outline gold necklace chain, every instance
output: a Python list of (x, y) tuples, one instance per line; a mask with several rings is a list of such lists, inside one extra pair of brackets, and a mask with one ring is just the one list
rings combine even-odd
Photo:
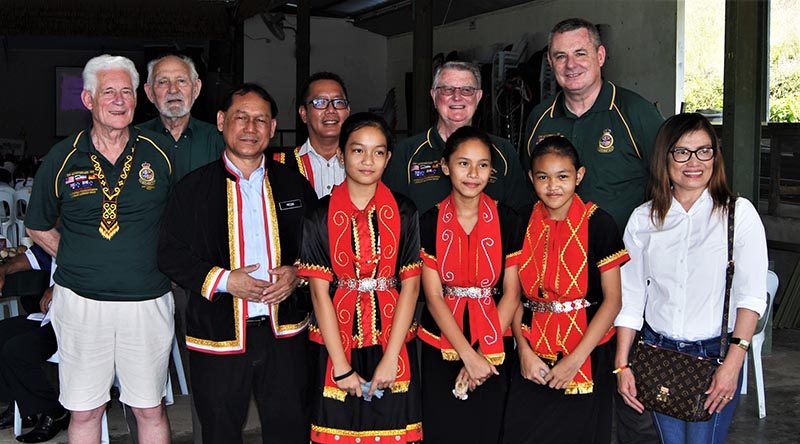
[(99, 229), (100, 234), (107, 240), (111, 240), (120, 229), (118, 221), (118, 198), (125, 184), (130, 171), (135, 151), (135, 143), (131, 148), (131, 152), (126, 156), (122, 170), (112, 192), (107, 181), (101, 165), (95, 153), (90, 155), (94, 170), (100, 182), (103, 197), (102, 208), (102, 214)]

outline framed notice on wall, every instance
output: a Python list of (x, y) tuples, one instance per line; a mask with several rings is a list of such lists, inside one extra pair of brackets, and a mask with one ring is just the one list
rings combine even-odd
[(91, 123), (91, 114), (84, 106), (80, 97), (83, 86), (81, 73), (84, 68), (78, 67), (55, 67), (56, 115), (56, 137), (64, 137), (88, 127)]

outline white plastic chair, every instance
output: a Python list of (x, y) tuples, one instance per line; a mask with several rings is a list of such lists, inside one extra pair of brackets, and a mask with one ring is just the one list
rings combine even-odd
[[(8, 307), (9, 317), (15, 317), (19, 315), (19, 303), (17, 297), (11, 297), (0, 300), (0, 320), (5, 319), (5, 308)], [(2, 298), (1, 294), (0, 298)]]
[[(182, 395), (188, 395), (188, 390), (180, 354), (178, 346), (177, 339), (173, 338), (172, 354), (179, 380), (179, 383)], [(168, 377), (164, 392), (165, 404), (170, 405), (174, 404), (174, 397), (172, 388), (171, 377), (168, 371)], [(105, 410), (102, 417), (101, 436), (101, 444), (109, 444), (109, 436), (107, 414)], [(22, 420), (17, 403), (15, 401), (14, 420), (14, 435), (18, 436), (22, 434)], [(48, 362), (58, 364), (60, 359), (57, 352), (49, 358)], [(114, 385), (119, 387), (119, 382), (115, 376)]]
[(19, 241), (26, 236), (24, 221), (30, 199), (32, 188), (30, 187), (23, 187), (15, 191), (14, 196), (14, 212), (16, 224), (16, 235), (15, 237), (17, 245), (19, 245)]
[[(751, 342), (751, 348), (748, 357), (752, 356), (756, 381), (759, 411), (759, 418), (762, 419), (766, 416), (765, 392), (761, 354), (763, 345), (765, 340), (765, 332), (775, 297), (779, 284), (778, 276), (772, 271), (767, 271), (767, 308), (764, 315), (758, 325)], [(747, 394), (748, 366), (748, 360), (746, 357), (743, 367), (743, 380), (741, 394)]]
[(16, 233), (15, 210), (14, 189), (5, 183), (0, 186), (0, 233), (6, 238), (8, 243), (7, 247), (16, 247)]

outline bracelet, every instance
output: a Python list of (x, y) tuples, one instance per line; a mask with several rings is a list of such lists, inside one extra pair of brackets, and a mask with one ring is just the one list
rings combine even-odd
[(615, 375), (620, 373), (626, 369), (630, 369), (631, 365), (632, 364), (628, 363), (616, 368), (611, 373)]
[(347, 378), (355, 373), (355, 371), (352, 367), (349, 371), (341, 375), (335, 376), (333, 378), (334, 382), (338, 382)]

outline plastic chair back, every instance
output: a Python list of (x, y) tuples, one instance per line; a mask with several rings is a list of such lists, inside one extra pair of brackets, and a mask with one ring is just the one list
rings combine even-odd
[(777, 290), (779, 286), (779, 277), (772, 271), (768, 269), (767, 276), (767, 307), (763, 316), (759, 320), (756, 326), (755, 335), (760, 334), (764, 331), (766, 325), (770, 315)]

